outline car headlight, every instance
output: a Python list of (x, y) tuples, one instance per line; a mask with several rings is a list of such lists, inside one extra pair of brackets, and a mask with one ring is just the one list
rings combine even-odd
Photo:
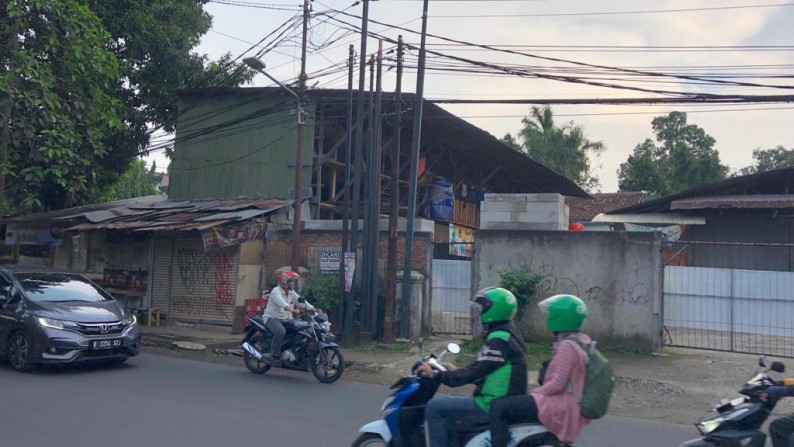
[(708, 434), (712, 432), (718, 428), (725, 420), (721, 417), (717, 417), (717, 418), (701, 422), (701, 423), (697, 424), (698, 429), (700, 430), (702, 434)]
[(59, 329), (75, 329), (79, 327), (76, 323), (69, 321), (52, 319), (43, 317), (39, 317), (38, 322), (41, 326), (50, 328)]
[(128, 326), (133, 324), (137, 322), (137, 318), (135, 315), (131, 315), (124, 318), (120, 323), (124, 326)]

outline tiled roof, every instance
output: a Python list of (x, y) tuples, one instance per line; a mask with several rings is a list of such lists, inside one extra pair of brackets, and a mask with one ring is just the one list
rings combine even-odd
[(643, 196), (642, 192), (618, 192), (614, 193), (602, 193), (592, 194), (593, 199), (566, 197), (565, 202), (570, 208), (569, 222), (590, 222), (597, 214), (606, 213), (618, 209), (638, 204), (642, 202)]

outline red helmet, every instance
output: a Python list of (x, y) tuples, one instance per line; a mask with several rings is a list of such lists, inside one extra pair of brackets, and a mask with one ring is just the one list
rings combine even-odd
[(297, 281), (299, 277), (299, 274), (291, 270), (287, 270), (277, 275), (277, 281), (280, 286), (287, 288), (290, 286), (294, 286)]

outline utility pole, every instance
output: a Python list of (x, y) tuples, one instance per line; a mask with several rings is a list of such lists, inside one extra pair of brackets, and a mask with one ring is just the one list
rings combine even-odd
[[(342, 258), (340, 267), (342, 299), (340, 301), (340, 317), (342, 321), (343, 334), (347, 336), (352, 334), (353, 327), (353, 309), (352, 294), (345, 289), (346, 277), (345, 260), (347, 251), (350, 251), (349, 244), (349, 221), (351, 212), (350, 208), (351, 180), (351, 158), (353, 147), (352, 125), (353, 119), (353, 73), (355, 62), (355, 57), (354, 46), (351, 44), (349, 48), (348, 71), (348, 97), (347, 120), (347, 142), (345, 178), (343, 222), (342, 241)], [(355, 249), (351, 250), (355, 253)]]
[(380, 229), (381, 179), (382, 155), (382, 77), (383, 41), (379, 40), (377, 59), (377, 68), (375, 106), (372, 130), (374, 135), (373, 139), (372, 182), (372, 197), (371, 236), (370, 248), (371, 252), (370, 281), (370, 322), (372, 331), (377, 334), (377, 317), (379, 290)]
[(384, 322), (384, 342), (389, 343), (394, 342), (394, 327), (397, 259), (397, 244), (399, 209), (399, 171), (401, 140), (401, 92), (404, 46), (402, 35), (398, 37), (397, 58), (397, 72), (396, 89), (394, 99), (394, 114), (393, 137), (394, 142), (391, 151), (390, 163), (391, 167), (390, 194), (389, 233), (387, 258), (385, 315)]
[[(362, 158), (364, 107), (364, 94), (366, 75), (366, 64), (368, 17), (370, 0), (363, 0), (362, 25), (360, 52), (359, 75), (358, 98), (356, 120), (357, 118), (355, 145), (355, 152), (353, 190), (352, 217), (350, 241), (351, 247), (350, 251), (357, 252), (358, 246), (358, 234), (360, 210), (360, 195)], [(350, 310), (351, 328), (352, 326), (352, 305)]]
[(372, 333), (369, 317), (372, 297), (369, 295), (372, 277), (371, 272), (372, 261), (371, 259), (373, 250), (371, 246), (373, 191), (372, 180), (373, 182), (374, 138), (374, 81), (375, 55), (371, 54), (369, 68), (370, 74), (368, 118), (367, 141), (367, 154), (365, 158), (366, 174), (364, 212), (364, 221), (362, 263), (363, 295), (360, 312), (361, 333)]
[(416, 211), (418, 172), (418, 166), (420, 150), (421, 130), (423, 103), (424, 78), (425, 70), (427, 22), (429, 0), (423, 0), (423, 6), (422, 25), (420, 50), (417, 77), (417, 84), (415, 101), (410, 169), (409, 200), (406, 228), (404, 269), (403, 275), (401, 311), (401, 336), (407, 336), (410, 323), (409, 315), (411, 296), (411, 280), (414, 222)]
[(298, 127), (295, 174), (294, 195), (294, 213), (293, 226), (291, 264), (292, 270), (298, 273), (300, 264), (299, 255), (300, 232), (301, 226), (302, 182), (303, 161), (302, 156), (305, 116), (303, 108), (305, 101), (306, 79), (307, 40), (309, 7), (309, 0), (303, 0), (303, 25), (302, 36), (301, 69), (299, 80), (298, 117)]

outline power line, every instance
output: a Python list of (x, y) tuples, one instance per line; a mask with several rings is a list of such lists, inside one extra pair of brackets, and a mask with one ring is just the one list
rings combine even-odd
[(430, 16), (434, 19), (469, 18), (493, 18), (532, 17), (561, 17), (584, 16), (628, 15), (635, 15), (665, 13), (699, 12), (710, 11), (751, 9), (794, 6), (794, 3), (784, 3), (782, 4), (771, 4), (711, 7), (671, 9), (643, 10), (596, 12), (551, 13), (513, 14), (487, 14), (467, 15), (463, 14), (459, 15), (436, 15)]
[(178, 166), (177, 162), (208, 161), (210, 160), (185, 159), (175, 158), (172, 162), (172, 170), (187, 171), (191, 171), (226, 165), (242, 160), (271, 147), (292, 134), (293, 131), (297, 130), (297, 125), (296, 125), (283, 135), (263, 146), (251, 152), (246, 153), (245, 155), (213, 164), (195, 167), (189, 167), (183, 168)]
[[(629, 115), (657, 115), (661, 113), (666, 113), (674, 111), (678, 111), (688, 113), (703, 113), (726, 112), (772, 111), (775, 110), (794, 110), (794, 107), (772, 107), (768, 108), (740, 108), (722, 109), (700, 110), (684, 110), (680, 108), (664, 111), (636, 112), (610, 112), (588, 113), (560, 114), (555, 113), (554, 117), (573, 117), (596, 116)], [(499, 118), (526, 118), (526, 114), (520, 115), (455, 115), (459, 118), (470, 119)], [(426, 118), (430, 119), (443, 119), (449, 117), (436, 116)]]

